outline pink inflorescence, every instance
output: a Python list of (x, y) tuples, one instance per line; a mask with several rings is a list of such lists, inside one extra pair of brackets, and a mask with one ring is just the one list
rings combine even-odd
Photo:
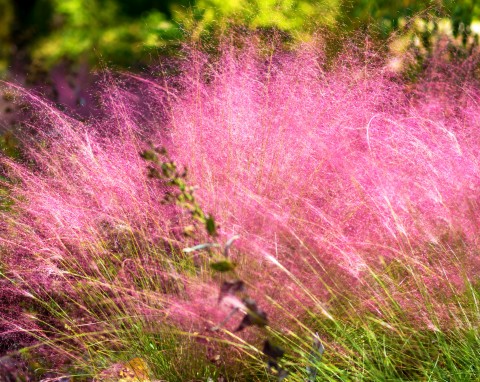
[[(242, 256), (250, 274), (256, 274), (256, 283), (273, 296), (283, 290), (291, 297), (284, 302), (300, 309), (329, 297), (325, 284), (361, 280), (367, 268), (395, 261), (409, 262), (423, 272), (426, 282), (437, 288), (443, 279), (461, 287), (456, 257), (461, 257), (466, 277), (473, 277), (480, 267), (475, 256), (479, 234), (480, 87), (473, 75), (472, 62), (443, 63), (435, 56), (414, 84), (408, 84), (380, 58), (355, 59), (344, 53), (328, 71), (321, 51), (306, 46), (293, 53), (260, 54), (252, 47), (241, 50), (226, 47), (221, 57), (214, 60), (192, 51), (179, 77), (160, 81), (130, 78), (132, 88), (112, 84), (104, 91), (106, 118), (84, 123), (71, 119), (33, 96), (27, 96), (39, 117), (31, 129), (36, 143), (28, 153), (34, 164), (19, 164), (3, 160), (9, 175), (17, 181), (10, 185), (16, 214), (5, 213), (1, 241), (16, 260), (38, 265), (38, 271), (32, 276), (46, 280), (58, 270), (54, 259), (71, 256), (88, 259), (89, 244), (101, 239), (107, 223), (113, 230), (139, 230), (150, 243), (178, 239), (179, 211), (160, 203), (164, 189), (146, 177), (146, 163), (138, 156), (148, 141), (166, 147), (174, 159), (189, 170), (188, 183), (198, 186), (196, 194), (205, 210), (217, 218), (222, 240), (239, 233), (241, 237), (232, 256)], [(450, 248), (440, 254), (438, 248)]]
[[(360, 274), (363, 266), (375, 260), (375, 256), (398, 257), (397, 252), (414, 251), (428, 243), (438, 243), (447, 235), (460, 232), (464, 241), (475, 245), (478, 225), (476, 209), (479, 184), (477, 114), (479, 95), (478, 84), (468, 72), (453, 77), (451, 71), (462, 71), (453, 65), (436, 70), (436, 64), (411, 88), (380, 63), (359, 63), (342, 57), (330, 72), (322, 69), (322, 56), (307, 49), (295, 54), (261, 57), (243, 52), (228, 52), (212, 66), (195, 67), (185, 81), (186, 90), (172, 108), (172, 117), (168, 125), (168, 137), (179, 161), (187, 166), (205, 204), (221, 221), (225, 234), (241, 233), (245, 251), (256, 257), (266, 251), (295, 265), (304, 250), (323, 264), (332, 264), (355, 276)], [(209, 83), (199, 82), (208, 73)]]

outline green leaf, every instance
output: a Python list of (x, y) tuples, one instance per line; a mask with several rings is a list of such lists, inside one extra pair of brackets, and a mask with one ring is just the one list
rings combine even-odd
[(206, 219), (205, 222), (205, 226), (207, 231), (210, 236), (216, 236), (217, 234), (217, 229), (216, 224), (212, 216), (209, 215)]
[(140, 156), (145, 160), (150, 161), (157, 161), (157, 156), (155, 152), (151, 150), (146, 150), (141, 153), (140, 152)]
[(224, 260), (222, 261), (215, 262), (210, 264), (210, 266), (214, 271), (221, 272), (226, 272), (231, 271), (235, 269), (235, 264), (231, 262)]

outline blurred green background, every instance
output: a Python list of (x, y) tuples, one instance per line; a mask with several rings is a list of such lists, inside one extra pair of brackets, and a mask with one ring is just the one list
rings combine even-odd
[(10, 71), (32, 68), (48, 69), (61, 62), (82, 62), (93, 68), (100, 63), (112, 67), (126, 67), (134, 70), (150, 63), (161, 54), (172, 54), (180, 41), (195, 40), (222, 33), (234, 27), (282, 31), (294, 41), (308, 39), (315, 30), (325, 30), (332, 35), (347, 35), (358, 30), (369, 31), (379, 38), (388, 39), (392, 32), (403, 28), (413, 18), (436, 22), (416, 25), (425, 33), (436, 33), (440, 27), (465, 43), (480, 30), (480, 1), (474, 0), (376, 0), (142, 0), (0, 0), (0, 72), (3, 76)]

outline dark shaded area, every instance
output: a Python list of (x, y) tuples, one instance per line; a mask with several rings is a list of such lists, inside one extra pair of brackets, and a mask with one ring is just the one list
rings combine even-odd
[(157, 10), (165, 14), (168, 18), (172, 19), (172, 4), (175, 4), (184, 6), (188, 6), (189, 2), (188, 1), (162, 0), (139, 0), (135, 1), (125, 1), (119, 2), (121, 13), (127, 16), (132, 17), (140, 17), (146, 12), (153, 10)]
[(38, 39), (48, 34), (51, 30), (52, 15), (53, 11), (50, 1), (46, 0), (16, 0), (12, 3), (15, 16), (11, 34), (16, 53), (17, 52), (27, 47)]

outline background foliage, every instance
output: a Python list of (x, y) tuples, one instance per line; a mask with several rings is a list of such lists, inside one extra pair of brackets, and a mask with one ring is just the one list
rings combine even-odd
[[(15, 69), (29, 63), (46, 69), (63, 60), (86, 62), (94, 65), (102, 62), (110, 66), (137, 67), (147, 64), (161, 52), (168, 54), (172, 53), (167, 48), (186, 38), (198, 38), (213, 32), (220, 32), (233, 25), (240, 25), (251, 29), (264, 28), (282, 30), (295, 39), (306, 39), (314, 30), (327, 29), (336, 35), (367, 28), (374, 31), (381, 38), (386, 38), (394, 31), (404, 26), (409, 17), (417, 15), (427, 18), (434, 16), (450, 19), (453, 34), (467, 36), (471, 33), (471, 26), (480, 16), (480, 6), (473, 0), (407, 0), (400, 2), (384, 0), (276, 0), (196, 0), (192, 2), (183, 0), (0, 0), (0, 71), (4, 73), (9, 66)], [(430, 32), (436, 32), (435, 26)]]

